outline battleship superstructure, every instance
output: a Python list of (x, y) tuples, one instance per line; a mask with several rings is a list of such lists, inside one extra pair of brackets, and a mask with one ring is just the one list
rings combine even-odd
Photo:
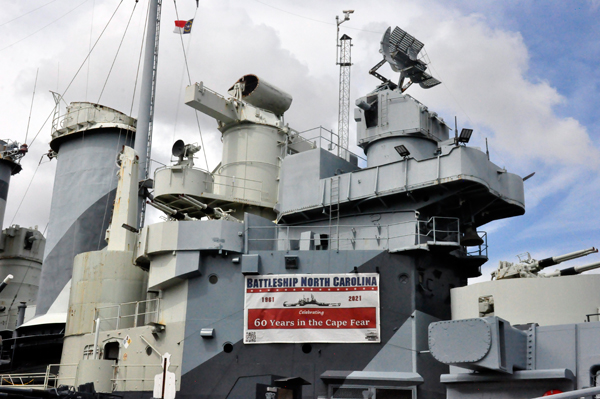
[[(447, 368), (427, 353), (427, 328), (431, 322), (450, 319), (450, 289), (465, 285), (468, 277), (477, 276), (481, 265), (487, 260), (485, 234), (475, 228), (492, 220), (524, 214), (523, 179), (491, 163), (484, 152), (466, 146), (471, 132), (467, 129), (452, 138), (446, 122), (404, 91), (407, 87), (387, 81), (359, 100), (353, 117), (358, 125), (358, 144), (366, 151), (367, 165), (361, 169), (353, 156), (343, 159), (305, 139), (282, 120), (292, 101), (290, 95), (254, 75), (246, 75), (231, 86), (229, 99), (199, 83), (187, 87), (186, 103), (215, 119), (223, 136), (223, 162), (213, 174), (193, 167), (193, 147), (177, 142), (173, 149), (177, 164), (156, 170), (152, 203), (168, 215), (170, 220), (136, 229), (113, 216), (108, 250), (84, 253), (75, 258), (69, 313), (58, 382), (73, 385), (94, 381), (97, 391), (130, 394), (147, 391), (167, 397), (164, 390), (178, 396), (206, 398), (287, 397), (360, 397), (362, 391), (381, 397), (444, 397), (444, 389), (438, 378)], [(340, 306), (312, 308), (282, 306), (306, 292), (319, 291), (319, 301)], [(119, 185), (116, 204), (135, 215), (134, 190)], [(129, 298), (110, 297), (108, 290), (131, 281), (136, 289), (117, 289)], [(386, 39), (400, 51), (399, 29)], [(136, 175), (122, 163), (120, 177)], [(115, 238), (113, 231), (122, 231), (128, 238)], [(427, 81), (416, 72), (410, 79)]]
[(39, 371), (45, 370), (48, 363), (59, 364), (66, 320), (74, 257), (80, 253), (100, 249), (106, 246), (105, 235), (111, 216), (117, 181), (117, 154), (124, 144), (132, 144), (135, 134), (135, 120), (118, 111), (101, 105), (84, 102), (74, 102), (68, 106), (65, 115), (59, 116), (57, 107), (53, 122), (49, 156), (57, 161), (48, 228), (48, 239), (45, 247), (40, 252), (43, 257), (43, 269), (36, 277), (39, 281), (38, 305), (35, 310), (35, 316), (18, 327), (22, 342), (28, 340), (27, 349), (18, 357), (22, 363), (41, 366)]
[[(45, 245), (45, 239), (36, 227), (26, 228), (15, 224), (1, 230), (0, 239), (0, 277), (3, 281), (0, 287), (0, 369), (15, 365), (13, 359), (18, 347), (20, 354), (28, 352), (27, 344), (19, 339), (16, 329), (26, 321), (32, 318), (36, 308), (40, 273), (42, 266), (42, 257)], [(9, 140), (0, 140), (0, 229), (3, 225), (7, 198), (11, 176), (20, 172), (22, 168), (20, 161), (28, 153), (28, 146)]]
[[(165, 213), (165, 221), (138, 227), (139, 170), (145, 167), (148, 149), (127, 147), (136, 121), (122, 118), (115, 127), (101, 116), (125, 117), (116, 111), (94, 104), (74, 103), (69, 111), (75, 124), (69, 124), (54, 137), (55, 150), (68, 161), (70, 144), (85, 154), (84, 140), (98, 139), (110, 157), (94, 162), (117, 161), (91, 170), (96, 175), (119, 173), (88, 198), (58, 225), (70, 226), (84, 219), (79, 212), (94, 208), (94, 219), (109, 245), (98, 245), (98, 230), (91, 228), (92, 240), (72, 241), (73, 235), (64, 235), (76, 248), (74, 261), (44, 273), (55, 281), (41, 292), (52, 291), (53, 305), (46, 301), (38, 319), (21, 327), (22, 331), (49, 324), (59, 329), (67, 316), (60, 364), (48, 365), (43, 385), (69, 385), (89, 394), (91, 382), (96, 392), (132, 398), (413, 398), (515, 398), (540, 396), (547, 392), (584, 390), (595, 384), (600, 367), (599, 323), (569, 324), (541, 323), (537, 314), (516, 328), (511, 314), (506, 321), (496, 304), (511, 295), (510, 288), (485, 295), (487, 288), (465, 287), (469, 277), (480, 276), (480, 266), (487, 261), (487, 236), (477, 228), (491, 221), (521, 215), (525, 210), (523, 179), (492, 163), (486, 153), (467, 146), (473, 130), (453, 131), (441, 117), (404, 91), (414, 82), (427, 89), (441, 83), (426, 72), (427, 66), (418, 56), (423, 44), (399, 28), (385, 32), (381, 45), (382, 60), (370, 72), (383, 83), (356, 101), (357, 142), (366, 155), (364, 168), (347, 148), (338, 149), (324, 137), (308, 139), (284, 122), (283, 115), (292, 104), (292, 96), (255, 75), (245, 75), (233, 84), (225, 97), (200, 82), (187, 87), (185, 103), (215, 119), (223, 140), (222, 164), (213, 172), (195, 168), (193, 158), (200, 146), (177, 141), (172, 148), (175, 163), (155, 170), (153, 192), (144, 199)], [(396, 84), (375, 71), (387, 61), (401, 77)], [(61, 315), (50, 311), (68, 296), (68, 310)], [(478, 314), (459, 316), (459, 303)], [(41, 397), (61, 396), (61, 391), (46, 391)], [(54, 237), (48, 255), (63, 241)], [(97, 207), (110, 200), (112, 213)], [(81, 109), (92, 109), (95, 114), (79, 117)], [(577, 398), (591, 391), (571, 393)]]

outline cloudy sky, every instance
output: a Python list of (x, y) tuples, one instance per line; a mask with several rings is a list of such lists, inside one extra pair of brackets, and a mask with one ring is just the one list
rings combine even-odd
[[(412, 0), (348, 1), (202, 0), (182, 0), (163, 2), (154, 138), (153, 168), (169, 162), (171, 143), (180, 138), (187, 142), (201, 142), (193, 110), (182, 103), (184, 88), (188, 83), (200, 81), (221, 94), (240, 76), (252, 72), (292, 94), (295, 100), (285, 119), (298, 131), (320, 126), (337, 129), (338, 70), (335, 64), (335, 17), (345, 9), (354, 9), (351, 20), (342, 24), (342, 31), (353, 38), (351, 102), (372, 90), (378, 83), (367, 71), (380, 60), (379, 39), (388, 26), (399, 26), (425, 43), (432, 73), (444, 83), (428, 91), (413, 86), (408, 92), (450, 122), (457, 116), (460, 126), (475, 129), (471, 145), (484, 148), (487, 137), (492, 161), (522, 176), (537, 172), (526, 184), (527, 213), (521, 217), (494, 222), (480, 228), (489, 232), (490, 260), (484, 268), (484, 280), (500, 260), (516, 260), (515, 255), (528, 251), (537, 259), (600, 245), (598, 197), (600, 193), (600, 112), (596, 111), (600, 103), (600, 4), (599, 0), (545, 1), (458, 1)], [(147, 6), (145, 0), (35, 0), (22, 2), (3, 0), (0, 21), (0, 120), (4, 138), (31, 143), (31, 151), (22, 161), (24, 170), (12, 179), (4, 225), (14, 223), (46, 230), (56, 161), (50, 161), (42, 155), (48, 151), (51, 127), (46, 121), (55, 106), (50, 90), (64, 94), (65, 101), (95, 101), (136, 117), (139, 86), (134, 97), (134, 86)], [(200, 116), (200, 128), (210, 170), (220, 161), (221, 142), (214, 120)], [(172, 33), (175, 19), (195, 19), (193, 33), (182, 38)], [(596, 254), (570, 265), (600, 260)], [(207, 167), (203, 156), (195, 160), (198, 166)], [(395, 79), (395, 74), (385, 67), (381, 71)], [(186, 49), (189, 78), (182, 50)], [(30, 121), (29, 114), (35, 85), (35, 94)], [(354, 129), (351, 125), (351, 142), (355, 142)], [(88, 62), (84, 61), (93, 46)]]

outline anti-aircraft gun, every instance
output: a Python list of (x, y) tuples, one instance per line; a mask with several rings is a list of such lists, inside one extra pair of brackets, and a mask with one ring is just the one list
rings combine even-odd
[(534, 260), (528, 252), (518, 256), (520, 261), (516, 263), (505, 261), (500, 261), (497, 270), (492, 273), (492, 279), (501, 280), (501, 279), (522, 278), (547, 277), (555, 277), (579, 274), (593, 269), (600, 268), (600, 262), (596, 262), (589, 264), (580, 266), (576, 266), (548, 273), (538, 273), (542, 270), (550, 266), (598, 252), (597, 248), (594, 247), (582, 250), (563, 255), (551, 257), (540, 260)]

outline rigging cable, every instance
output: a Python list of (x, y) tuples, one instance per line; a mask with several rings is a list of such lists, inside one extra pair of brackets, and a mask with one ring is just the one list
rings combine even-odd
[(40, 9), (56, 1), (57, 0), (53, 0), (49, 2), (26, 13), (19, 16), (3, 23), (1, 25), (0, 23), (0, 27), (1, 27), (9, 23), (19, 19), (34, 12), (35, 11)]
[(36, 72), (36, 76), (34, 86), (29, 116), (27, 125), (25, 138), (24, 142), (26, 143), (27, 141), (28, 133), (30, 125), (32, 110), (34, 102), (35, 94), (37, 83), (38, 76), (39, 72), (39, 67)]
[[(66, 88), (61, 95), (61, 98), (64, 98), (64, 96), (76, 78), (88, 59), (102, 37), (119, 8), (123, 1), (121, 0), (102, 31), (96, 41), (69, 83)], [(30, 148), (36, 139), (54, 112), (54, 108), (46, 119), (41, 127), (34, 137), (29, 145)]]
[[(175, 122), (173, 128), (172, 142), (175, 142), (175, 135), (177, 131), (178, 115), (182, 104), (179, 100), (176, 107)], [(177, 98), (180, 99), (182, 98), (181, 94), (183, 89), (184, 83), (184, 78), (187, 66), (187, 63), (185, 63), (182, 69), (179, 87), (179, 90)], [(187, 51), (188, 53), (191, 44), (192, 34), (190, 33), (188, 41), (187, 47), (184, 51), (184, 55)], [(194, 18), (195, 20), (196, 15), (195, 13)]]
[(122, 37), (118, 47), (114, 58), (112, 63), (100, 94), (96, 103), (98, 103), (99, 104), (104, 91), (110, 77), (112, 71), (117, 59), (120, 50), (128, 30), (130, 23), (135, 11), (136, 7), (138, 3), (136, 2), (133, 7), (132, 12), (130, 16)]
[(15, 212), (11, 221), (10, 225), (13, 225), (15, 219), (20, 209), (29, 190), (38, 170), (40, 165), (42, 164), (43, 157), (46, 155), (44, 154), (40, 160), (34, 172), (25, 192), (22, 197), (18, 207)]
[[(288, 11), (282, 9), (263, 2), (258, 0), (254, 0), (256, 2), (279, 11), (285, 13), (301, 18), (315, 22), (323, 24), (332, 26), (336, 26), (336, 24), (320, 20), (315, 19), (298, 14)], [(349, 27), (345, 25), (345, 29), (377, 34), (381, 36), (382, 32), (379, 32), (362, 29)]]
[[(144, 37), (145, 39), (148, 20), (148, 15), (150, 11), (150, 6), (147, 10), (141, 42), (137, 68), (132, 96), (131, 109), (130, 107), (129, 117), (131, 117), (135, 100), (135, 96), (141, 63), (141, 58), (143, 53)], [(115, 58), (113, 61), (113, 66), (119, 52), (130, 23), (134, 13), (138, 2), (136, 1), (123, 36), (116, 53)], [(119, 147), (121, 146), (121, 137), (123, 129), (119, 128), (119, 135), (117, 141), (117, 147), (114, 152), (117, 153), (117, 161), (120, 155)], [(110, 202), (110, 190), (107, 196), (103, 218), (103, 224), (106, 219)], [(130, 132), (128, 129), (125, 134), (124, 143), (127, 144)], [(97, 248), (100, 249), (102, 241), (102, 235), (99, 235), (98, 240)], [(112, 176), (109, 183), (109, 187), (111, 187), (114, 180), (118, 174)], [(102, 91), (103, 92), (110, 75), (110, 71)], [(109, 220), (109, 229), (110, 227), (111, 220)], [(116, 188), (115, 190), (115, 199), (116, 197)], [(111, 66), (111, 72), (113, 67)], [(99, 97), (98, 103), (100, 101)], [(102, 96), (101, 92), (100, 97)]]
[(69, 11), (53, 21), (41, 28), (27, 36), (7, 46), (0, 49), (0, 52), (13, 46), (19, 43), (36, 34), (42, 30), (58, 21), (77, 9), (90, 0), (86, 0), (81, 3)]
[(148, 6), (147, 10), (142, 37), (140, 48), (139, 56), (138, 60), (138, 64), (136, 72), (136, 76), (134, 84), (134, 88), (133, 90), (131, 106), (129, 114), (130, 118), (132, 115), (133, 108), (134, 106), (135, 96), (141, 63), (141, 60), (143, 52), (144, 39), (146, 35), (146, 32), (148, 20), (148, 16), (150, 9)]
[[(201, 145), (205, 160), (207, 172), (210, 172), (210, 169), (208, 165), (208, 161), (205, 148), (203, 141), (203, 138), (197, 110), (194, 111), (195, 116), (200, 137)], [(183, 42), (182, 33), (179, 33), (180, 36), (182, 47), (184, 57), (185, 65), (187, 72), (189, 85), (193, 84), (192, 83), (190, 74), (189, 69), (185, 47)], [(177, 20), (180, 20), (177, 7), (176, 0), (173, 0), (175, 8)], [(194, 20), (196, 17), (198, 6), (194, 14)], [(191, 35), (190, 39), (191, 40)]]
[[(92, 11), (90, 27), (90, 31), (88, 47), (88, 51), (92, 50), (91, 49), (93, 32), (94, 19), (95, 7), (95, 0), (93, 0), (92, 3)], [(89, 77), (89, 72), (90, 70), (91, 58), (87, 63), (86, 85), (85, 97), (84, 97), (87, 102), (88, 97)]]
[[(181, 31), (180, 30), (179, 35), (181, 42), (184, 57), (185, 65), (188, 77), (188, 81), (190, 85), (191, 83), (191, 78), (188, 64), (187, 57), (183, 41), (183, 35)], [(180, 19), (176, 2), (176, 0), (173, 0), (175, 8), (177, 20), (179, 20)], [(196, 11), (193, 19), (195, 19), (196, 15)], [(191, 35), (191, 30), (190, 33)]]

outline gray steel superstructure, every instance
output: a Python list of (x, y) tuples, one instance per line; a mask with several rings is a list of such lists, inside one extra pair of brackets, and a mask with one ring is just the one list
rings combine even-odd
[(0, 277), (3, 281), (0, 286), (0, 367), (4, 368), (8, 365), (17, 367), (18, 363), (14, 361), (15, 348), (17, 344), (18, 336), (17, 328), (33, 317), (36, 308), (40, 274), (42, 266), (42, 257), (45, 245), (45, 239), (40, 231), (35, 227), (27, 228), (14, 223), (2, 230), (4, 220), (6, 203), (11, 176), (20, 172), (22, 168), (20, 161), (28, 152), (28, 146), (9, 140), (0, 140)]
[[(65, 163), (57, 171), (58, 187), (63, 187), (52, 204), (68, 204), (70, 213), (53, 217), (59, 235), (49, 241), (41, 293), (69, 299), (60, 364), (48, 366), (44, 382), (79, 387), (130, 398), (255, 398), (259, 399), (338, 398), (521, 398), (571, 390), (571, 398), (594, 394), (600, 371), (600, 322), (557, 325), (574, 304), (566, 304), (560, 316), (528, 314), (525, 321), (514, 303), (505, 311), (500, 305), (518, 285), (507, 281), (506, 287), (466, 287), (468, 277), (480, 276), (480, 266), (487, 261), (487, 235), (476, 229), (492, 221), (525, 213), (523, 179), (490, 161), (488, 154), (467, 145), (473, 130), (454, 131), (432, 110), (405, 92), (413, 82), (427, 89), (439, 84), (418, 56), (423, 44), (399, 28), (385, 32), (380, 46), (384, 59), (369, 72), (384, 82), (356, 100), (357, 142), (367, 156), (363, 160), (321, 137), (306, 139), (282, 118), (292, 102), (291, 95), (253, 74), (235, 81), (225, 97), (201, 82), (187, 86), (185, 103), (215, 119), (224, 141), (222, 163), (212, 172), (194, 167), (194, 155), (201, 147), (179, 141), (173, 145), (174, 164), (155, 170), (151, 195), (139, 189), (139, 169), (144, 169), (149, 148), (130, 148), (126, 140), (134, 131), (134, 121), (113, 110), (96, 105), (75, 102), (70, 111), (73, 121), (53, 141)], [(93, 178), (84, 178), (83, 185), (100, 181), (84, 198), (69, 202), (81, 185), (65, 188), (78, 162), (95, 150), (105, 158), (92, 164)], [(138, 227), (138, 194), (166, 215), (164, 222)], [(60, 257), (74, 262), (52, 266), (52, 255), (63, 241), (77, 248)], [(375, 72), (387, 61), (401, 76), (397, 84)], [(79, 112), (90, 107), (101, 114), (122, 119), (114, 126)], [(577, 290), (578, 281), (558, 279), (542, 288)], [(460, 305), (477, 314), (458, 321)], [(80, 237), (71, 229), (84, 225), (90, 231)], [(94, 216), (94, 224), (81, 224), (87, 212)], [(597, 279), (590, 279), (585, 289), (594, 291)], [(535, 310), (543, 306), (532, 300)]]
[[(72, 259), (79, 253), (100, 249), (105, 246), (104, 233), (110, 220), (115, 189), (117, 185), (116, 172), (116, 155), (123, 145), (132, 143), (135, 135), (135, 120), (113, 109), (97, 104), (78, 102), (70, 105), (53, 132), (51, 144), (52, 150), (56, 153), (57, 163), (48, 228), (48, 239), (44, 256), (44, 270), (41, 275), (40, 302), (35, 315), (45, 315), (64, 289), (67, 294), (72, 271)], [(60, 313), (66, 314), (66, 300), (60, 308)], [(64, 317), (60, 320), (53, 320), (54, 324), (66, 322)]]
[[(496, 219), (519, 215), (524, 212), (523, 179), (491, 163), (484, 152), (468, 147), (451, 135), (444, 121), (395, 85), (384, 84), (358, 101), (354, 117), (359, 129), (359, 143), (368, 155), (366, 168), (350, 162), (305, 139), (283, 121), (282, 114), (292, 101), (289, 95), (253, 75), (246, 75), (229, 90), (232, 97), (226, 98), (199, 83), (188, 87), (185, 103), (215, 118), (226, 141), (223, 166), (212, 173), (195, 168), (180, 143), (173, 148), (179, 160), (175, 165), (156, 170), (152, 203), (170, 216), (169, 220), (144, 227), (138, 234), (133, 253), (123, 252), (122, 260), (110, 265), (116, 279), (141, 268), (147, 275), (147, 294), (108, 306), (105, 300), (92, 298), (78, 287), (90, 286), (89, 279), (100, 279), (91, 260), (104, 256), (102, 251), (79, 255), (76, 260), (59, 382), (78, 385), (89, 379), (93, 369), (100, 389), (130, 394), (154, 390), (157, 396), (155, 376), (169, 377), (161, 371), (162, 360), (169, 358), (172, 387), (177, 396), (205, 398), (265, 397), (268, 393), (298, 397), (350, 397), (366, 390), (383, 397), (445, 397), (439, 378), (446, 368), (427, 353), (427, 328), (431, 322), (450, 319), (450, 288), (466, 285), (467, 278), (479, 274), (479, 266), (487, 260), (485, 233), (475, 233), (476, 227)], [(323, 280), (362, 281), (367, 275), (378, 286), (377, 326), (357, 343), (328, 342), (326, 329), (318, 339), (291, 341), (277, 337), (283, 333), (273, 332), (276, 343), (252, 344), (255, 336), (244, 306), (245, 286), (252, 276), (260, 281), (270, 275), (303, 278), (318, 274)], [(112, 386), (98, 377), (112, 375)], [(314, 299), (308, 306), (330, 303)], [(81, 297), (90, 297), (87, 307), (81, 303)], [(275, 104), (288, 103), (283, 110)]]

